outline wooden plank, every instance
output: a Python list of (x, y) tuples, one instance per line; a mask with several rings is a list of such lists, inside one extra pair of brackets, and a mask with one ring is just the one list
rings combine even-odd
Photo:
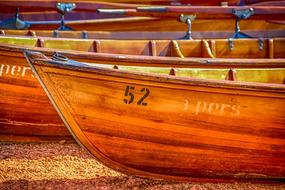
[(28, 57), (32, 68), (40, 80), (49, 97), (76, 138), (84, 146), (98, 159), (109, 167), (131, 175), (176, 180), (223, 181), (283, 181), (285, 170), (285, 131), (284, 127), (285, 89), (284, 85), (197, 79), (165, 75), (120, 71), (83, 64), (79, 66), (68, 63), (59, 63), (50, 64), (47, 58), (38, 53), (25, 53)]

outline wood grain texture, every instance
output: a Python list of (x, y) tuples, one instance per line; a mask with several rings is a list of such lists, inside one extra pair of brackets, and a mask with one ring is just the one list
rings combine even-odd
[(0, 141), (15, 141), (26, 142), (37, 141), (35, 142), (44, 141), (49, 141), (72, 140), (72, 139), (68, 131), (64, 126), (58, 115), (49, 102), (45, 94), (34, 77), (29, 66), (24, 61), (24, 57), (20, 52), (12, 54), (8, 52), (2, 51), (0, 53), (0, 106), (1, 104), (0, 113)]
[[(22, 50), (27, 50), (40, 51), (51, 55), (56, 51), (70, 58), (80, 61), (91, 62), (99, 64), (105, 64), (118, 65), (119, 69), (128, 70), (132, 70), (152, 72), (168, 74), (171, 68), (178, 68), (176, 72), (178, 76), (196, 77), (200, 78), (225, 79), (229, 68), (237, 68), (237, 79), (241, 81), (246, 81), (248, 76), (253, 81), (260, 81), (260, 75), (265, 80), (261, 82), (279, 83), (280, 85), (284, 79), (284, 69), (279, 69), (285, 67), (285, 59), (235, 59), (221, 58), (217, 59), (207, 58), (185, 58), (171, 57), (176, 55), (172, 53), (171, 41), (167, 40), (157, 41), (153, 41), (156, 45), (151, 45), (150, 41), (146, 40), (138, 41), (129, 41), (133, 48), (127, 48), (123, 41), (101, 40), (97, 40), (102, 53), (85, 52), (95, 50), (94, 44), (97, 44), (92, 40), (79, 40), (63, 41), (63, 39), (58, 39), (16, 38), (9, 38), (1, 37), (0, 42), (15, 45), (8, 45), (0, 44), (0, 56), (1, 60), (0, 65), (0, 105), (1, 103), (0, 112), (0, 133), (2, 141), (17, 141), (28, 140), (34, 138), (35, 140), (52, 139), (56, 140), (61, 138), (66, 139), (70, 139), (68, 131), (64, 128), (62, 123), (54, 109), (53, 109), (38, 83), (33, 76), (30, 68), (23, 57)], [(196, 50), (202, 47), (200, 41), (178, 41), (181, 46), (181, 51), (188, 56), (200, 56), (202, 53)], [(273, 46), (276, 49), (272, 55), (276, 57), (277, 54), (282, 57), (283, 46), (284, 40), (275, 39)], [(157, 54), (162, 56), (141, 56), (148, 55), (152, 52), (151, 47), (156, 49)], [(249, 68), (278, 68), (266, 71), (263, 69), (254, 71)], [(257, 44), (253, 43), (249, 39), (249, 43), (252, 47), (255, 51)], [(211, 70), (206, 68), (223, 68), (223, 70)], [(41, 41), (41, 47), (34, 47)], [(165, 68), (148, 68), (151, 66), (160, 67)], [(239, 41), (238, 39), (234, 46), (237, 47)], [(171, 48), (166, 52), (165, 47)], [(132, 66), (145, 66), (135, 68)], [(200, 70), (192, 68), (205, 68)], [(247, 53), (248, 49), (242, 49)], [(119, 48), (121, 46), (127, 49)], [(192, 45), (194, 49), (189, 48)], [(229, 53), (225, 52), (224, 55)]]
[[(146, 16), (166, 18), (175, 18), (179, 19), (181, 14), (186, 15), (196, 15), (200, 19), (214, 19), (218, 20), (223, 19), (234, 19), (237, 17), (233, 13), (233, 11), (238, 10), (250, 9), (254, 10), (254, 14), (248, 19), (261, 20), (277, 20), (284, 21), (284, 12), (285, 6), (283, 5), (281, 6), (243, 6), (245, 7), (239, 6), (228, 6), (224, 7), (218, 6), (168, 6), (155, 8), (151, 7), (139, 7), (135, 9), (131, 8), (129, 9), (125, 9), (121, 10), (124, 16)], [(110, 13), (118, 11), (115, 9), (111, 10), (107, 9), (103, 10), (104, 9), (98, 9), (99, 12), (106, 13), (110, 12)]]
[[(153, 4), (160, 5), (171, 5), (173, 2), (185, 4), (185, 3), (189, 4), (200, 5), (214, 5), (219, 6), (223, 0), (216, 0), (210, 1), (202, 0), (184, 0), (180, 1), (162, 0), (157, 1), (155, 0), (131, 1), (126, 0), (112, 1), (106, 0), (108, 1), (90, 1), (76, 0), (71, 2), (76, 4), (76, 11), (96, 11), (97, 8), (131, 8), (144, 5), (149, 5)], [(27, 0), (29, 1), (21, 0), (10, 0), (6, 1), (1, 1), (0, 5), (1, 9), (0, 9), (2, 13), (11, 13), (15, 12), (16, 8), (20, 8), (21, 11), (25, 12), (48, 11), (52, 11), (56, 10), (56, 4), (59, 2), (55, 0), (42, 0), (41, 2), (33, 0)], [(231, 0), (227, 2), (231, 5), (237, 5), (239, 2), (239, 0)], [(62, 0), (61, 3), (65, 2), (70, 3), (70, 1), (66, 0)]]
[[(85, 40), (79, 39), (68, 39), (70, 40), (63, 39), (39, 37), (24, 37), (0, 36), (0, 43), (5, 44), (12, 44), (31, 47), (37, 46), (47, 48), (62, 50), (74, 50), (78, 51), (102, 53), (134, 55), (153, 55), (154, 48), (157, 56), (172, 57), (180, 57), (179, 54), (183, 54), (183, 57), (199, 58), (203, 57), (208, 58), (215, 56), (215, 58), (284, 58), (285, 54), (284, 50), (285, 38), (253, 39), (233, 39), (232, 42), (228, 39), (194, 40), (155, 40), (155, 46), (151, 45), (153, 41), (147, 40), (108, 40), (102, 39), (98, 40), (86, 39)], [(94, 54), (95, 57), (98, 54)], [(156, 56), (152, 57), (156, 59)]]
[(149, 177), (164, 178), (175, 180), (227, 180), (231, 181), (244, 180), (283, 181), (285, 176), (285, 138), (285, 119), (284, 115), (285, 103), (285, 85), (198, 79), (164, 75), (129, 72), (121, 71), (117, 69), (107, 69), (86, 65), (77, 65), (52, 61), (38, 53), (26, 53), (31, 65), (47, 94), (60, 115), (80, 143), (84, 146), (97, 158), (108, 166), (125, 173)]
[[(114, 14), (87, 12), (77, 12), (68, 13), (65, 17), (65, 24), (75, 30), (98, 31), (98, 30), (107, 31), (162, 31), (186, 31), (186, 24), (179, 22), (178, 16), (171, 18), (159, 17), (145, 17), (127, 16)], [(29, 29), (36, 30), (55, 30), (59, 28), (60, 24), (60, 15), (54, 11), (43, 12), (21, 13), (20, 18), (25, 21), (31, 22)], [(229, 17), (232, 19), (219, 18), (219, 20), (210, 20), (197, 17), (197, 18), (192, 24), (192, 32), (208, 32), (213, 31), (218, 32), (229, 32), (232, 34), (235, 28), (235, 18)], [(284, 24), (282, 24), (282, 17), (284, 21), (284, 17), (280, 16), (281, 21), (269, 21), (264, 18), (260, 20), (249, 19), (243, 20), (240, 23), (241, 30), (245, 32), (250, 32), (258, 30), (284, 30)], [(5, 20), (3, 19), (13, 18), (14, 14), (0, 14), (0, 19)], [(222, 37), (216, 36), (215, 38), (220, 38)], [(47, 24), (42, 24), (44, 21)], [(35, 21), (42, 21), (38, 23)], [(258, 35), (256, 34), (252, 36)]]
[[(188, 5), (219, 6), (226, 1), (220, 0), (214, 0), (210, 1), (206, 0), (143, 0), (139, 1), (127, 0), (106, 0), (98, 1), (94, 2), (93, 0), (75, 0), (71, 2), (76, 3), (76, 11), (87, 11), (85, 10), (93, 11), (99, 8), (123, 8), (121, 7), (128, 8), (146, 5)], [(56, 4), (59, 1), (53, 0), (42, 0), (41, 2), (33, 0), (8, 0), (0, 2), (1, 8), (1, 13), (15, 13), (16, 8), (20, 8), (21, 11), (26, 12), (49, 11), (56, 11)], [(226, 5), (268, 5), (266, 6), (275, 5), (273, 6), (279, 5), (283, 5), (285, 1), (275, 0), (228, 0)], [(70, 3), (70, 0), (64, 0), (60, 1)]]
[[(128, 17), (130, 18), (108, 19), (89, 20), (73, 21), (67, 21), (66, 25), (76, 30), (99, 31), (159, 31), (163, 32), (168, 31), (186, 31), (187, 27), (184, 23), (179, 22), (175, 19), (164, 19), (144, 17)], [(228, 32), (231, 34), (233, 33), (235, 28), (235, 24), (234, 20), (228, 19), (221, 19), (217, 21), (209, 20), (201, 20), (197, 19), (197, 20), (193, 22), (192, 29), (193, 32), (208, 32)], [(259, 30), (267, 31), (269, 37), (270, 37), (270, 33), (274, 33), (274, 31), (279, 31), (284, 30), (284, 25), (280, 24), (276, 24), (268, 22), (261, 20), (248, 20), (240, 22), (240, 26), (242, 31), (251, 33), (255, 36), (260, 37), (252, 32)], [(35, 30), (56, 30), (59, 26), (58, 24), (54, 25), (34, 25), (29, 28)], [(225, 38), (217, 36), (211, 38)], [(227, 37), (232, 36), (228, 34)], [(200, 36), (197, 33), (196, 36)], [(207, 34), (205, 37), (207, 38)]]

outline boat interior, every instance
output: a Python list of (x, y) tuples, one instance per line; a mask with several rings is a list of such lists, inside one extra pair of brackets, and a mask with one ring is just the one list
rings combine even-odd
[(28, 47), (41, 47), (62, 50), (70, 50), (90, 52), (119, 54), (140, 55), (154, 56), (175, 57), (183, 58), (188, 57), (215, 58), (285, 58), (285, 38), (277, 38), (231, 39), (222, 39), (200, 40), (104, 40), (98, 39), (94, 40), (88, 39), (67, 39), (27, 37), (16, 37), (0, 36), (0, 43), (7, 44), (11, 44)]
[[(125, 39), (142, 40), (147, 39), (151, 40), (168, 39), (181, 39), (186, 35), (186, 31), (123, 31), (98, 31), (98, 29), (95, 31), (85, 31), (87, 30), (79, 31), (75, 31), (53, 30), (4, 30), (0, 30), (0, 36), (12, 36), (43, 37), (66, 38), (89, 39)], [(279, 24), (269, 23), (275, 26), (269, 30), (251, 30), (253, 29), (242, 30), (247, 34), (253, 38), (257, 38), (261, 37), (266, 38), (281, 38), (285, 36), (284, 32), (283, 25)], [(233, 31), (220, 30), (216, 31), (205, 31), (196, 29), (198, 31), (192, 31), (192, 35), (193, 39), (208, 39), (229, 38), (233, 36)], [(200, 21), (202, 24), (206, 25), (207, 23)], [(235, 27), (228, 26), (228, 28), (233, 28)], [(248, 23), (249, 27), (252, 23)]]
[[(244, 82), (255, 82), (264, 83), (281, 84), (285, 84), (285, 68), (273, 68), (267, 69), (269, 68), (263, 69), (252, 68), (226, 69), (216, 68), (212, 69), (198, 68), (180, 68), (154, 67), (132, 66), (115, 65), (99, 64), (93, 64), (92, 62), (92, 66), (107, 68), (120, 69), (118, 70), (126, 71), (139, 72), (139, 73), (143, 72), (159, 74), (165, 74), (183, 77), (187, 77), (205, 79), (222, 80), (226, 80)], [(84, 63), (87, 64), (89, 63)]]
[[(285, 68), (185, 68), (181, 67), (179, 68), (167, 67), (151, 66), (125, 65), (103, 64), (84, 62), (80, 62), (69, 59), (64, 56), (63, 59), (59, 59), (58, 54), (54, 54), (49, 61), (53, 62), (58, 61), (62, 62), (66, 66), (72, 68), (73, 66), (82, 68), (95, 69), (97, 68), (110, 69), (118, 71), (125, 71), (139, 74), (146, 73), (153, 74), (156, 76), (165, 75), (169, 75), (181, 77), (201, 79), (222, 80), (234, 81), (243, 82), (256, 82), (260, 83), (281, 84), (285, 84)], [(37, 58), (37, 53), (31, 57), (42, 60), (47, 58), (41, 54)]]

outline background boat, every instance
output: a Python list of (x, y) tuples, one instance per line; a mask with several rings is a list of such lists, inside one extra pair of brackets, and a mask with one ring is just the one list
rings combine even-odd
[[(90, 39), (115, 39), (119, 40), (130, 39), (141, 40), (145, 39), (152, 40), (157, 40), (161, 39), (170, 40), (178, 40), (183, 38), (186, 34), (186, 32), (180, 31), (105, 31), (107, 30), (101, 31), (71, 31), (49, 30), (0, 30), (0, 36), (11, 36), (16, 37), (14, 36), (22, 37), (20, 36), (33, 37), (44, 37), (67, 38)], [(285, 24), (283, 29), (276, 24), (277, 28), (273, 28), (265, 30), (243, 30), (243, 32), (255, 38), (276, 38), (285, 36)], [(233, 31), (229, 30), (230, 31), (192, 31), (192, 35), (193, 39), (208, 39), (227, 38), (231, 38), (233, 35)]]
[[(73, 0), (75, 1), (62, 0), (61, 3), (76, 3), (76, 11), (96, 10), (98, 8), (123, 8), (121, 7), (130, 8), (145, 5), (185, 5), (189, 4), (196, 5), (212, 5), (219, 6), (222, 0), (207, 1), (187, 0), (175, 1), (177, 4), (174, 3), (174, 1), (166, 0), (154, 1), (156, 0), (150, 1), (151, 0), (135, 1), (91, 1)], [(0, 4), (2, 8), (0, 10), (1, 13), (10, 13), (14, 12), (16, 8), (20, 8), (24, 12), (47, 11), (54, 11), (58, 2), (54, 0), (44, 0), (40, 1), (30, 0), (26, 1), (22, 0), (8, 0), (6, 1), (2, 1)], [(238, 0), (230, 0), (227, 5), (237, 5), (241, 2)], [(255, 1), (253, 3), (263, 2), (263, 0)], [(252, 2), (242, 2), (248, 4), (252, 4)]]
[[(166, 19), (143, 17), (128, 17), (129, 18), (93, 19), (89, 19), (76, 21), (72, 20), (65, 22), (65, 25), (75, 30), (88, 31), (115, 31), (119, 32), (128, 31), (134, 31), (147, 32), (151, 31), (168, 32), (174, 31), (177, 32), (186, 32), (187, 28), (187, 25), (178, 21), (175, 19)], [(224, 38), (231, 37), (235, 30), (235, 20), (225, 20), (221, 19), (220, 21), (208, 20), (197, 20), (193, 22), (192, 27), (192, 31), (194, 36), (207, 37), (208, 32), (212, 38)], [(264, 36), (275, 37), (270, 34), (278, 31), (279, 36), (284, 35), (284, 31), (285, 25), (278, 23), (274, 23), (270, 21), (254, 20), (247, 20), (245, 21), (241, 21), (240, 24), (241, 31), (247, 33), (253, 37), (266, 37)], [(60, 25), (60, 20), (56, 21), (46, 22), (42, 22), (38, 23), (35, 20), (31, 26), (23, 29), (40, 30), (57, 30)], [(8, 28), (3, 26), (2, 29), (6, 29)], [(219, 33), (225, 33), (223, 35), (219, 35)], [(261, 34), (257, 33), (261, 30)], [(261, 35), (265, 33), (268, 35)], [(215, 33), (218, 32), (217, 36)], [(206, 35), (203, 35), (204, 32)], [(201, 35), (198, 33), (202, 33)]]
[[(192, 22), (192, 31), (227, 31), (235, 29), (235, 22), (236, 16), (234, 12), (249, 10), (253, 11), (245, 18), (249, 17), (246, 21), (242, 21), (240, 26), (242, 30), (273, 30), (284, 29), (284, 25), (281, 24), (284, 20), (285, 1), (275, 1), (279, 3), (269, 2), (259, 3), (248, 6), (162, 6), (164, 7), (151, 6), (143, 7), (138, 4), (120, 4), (104, 2), (90, 2), (92, 1), (82, 2), (88, 4), (81, 8), (76, 5), (75, 12), (63, 12), (59, 10), (64, 16), (56, 15), (57, 6), (55, 2), (49, 1), (37, 6), (47, 10), (43, 13), (35, 8), (33, 12), (26, 12), (25, 8), (22, 13), (17, 12), (16, 16), (10, 15), (16, 13), (16, 8), (10, 13), (1, 12), (0, 19), (1, 19), (0, 28), (13, 29), (25, 29), (48, 30), (54, 30), (60, 28), (67, 30), (79, 30), (130, 31), (181, 31), (186, 30), (187, 25), (178, 21), (181, 14), (188, 15), (196, 15), (196, 20)], [(31, 5), (38, 4), (32, 0), (23, 4), (24, 7)], [(10, 7), (11, 2), (5, 0), (4, 4), (8, 3)], [(64, 25), (60, 25), (64, 20)], [(12, 5), (16, 7), (17, 3)]]

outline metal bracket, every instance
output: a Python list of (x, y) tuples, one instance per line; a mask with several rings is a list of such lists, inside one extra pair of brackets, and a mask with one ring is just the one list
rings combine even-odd
[(192, 38), (192, 24), (195, 19), (196, 19), (196, 15), (185, 15), (181, 14), (179, 18), (179, 21), (183, 23), (186, 23), (187, 25), (187, 30), (186, 35), (181, 39), (187, 39), (191, 40)]
[(10, 18), (5, 20), (1, 22), (0, 23), (0, 28), (7, 29), (28, 29), (30, 26), (30, 24), (24, 21), (19, 18), (19, 8), (17, 8), (16, 11), (15, 16), (14, 18)]
[(65, 26), (65, 22), (64, 17), (66, 13), (70, 12), (74, 9), (76, 8), (76, 4), (74, 3), (57, 3), (57, 7), (61, 14), (61, 22), (60, 27), (56, 30), (73, 30), (72, 28)]
[(53, 32), (53, 36), (54, 38), (58, 38), (59, 36), (59, 31), (58, 30), (54, 30)]
[(229, 38), (228, 40), (229, 44), (229, 49), (232, 51), (234, 48), (234, 43), (232, 42), (234, 42), (233, 38)]
[(240, 31), (239, 21), (242, 19), (246, 19), (250, 17), (250, 16), (254, 14), (254, 9), (252, 8), (248, 8), (250, 9), (243, 9), (241, 10), (235, 9), (232, 11), (236, 18), (235, 23), (235, 32), (232, 37), (233, 38), (252, 38), (252, 37)]
[(88, 39), (88, 32), (86, 31), (82, 31), (82, 38), (84, 39)]
[(76, 8), (76, 4), (74, 3), (57, 3), (57, 5), (56, 5), (58, 10), (63, 14), (65, 14), (72, 11), (72, 10)]
[(63, 55), (58, 53), (59, 52), (55, 52), (52, 56), (52, 60), (57, 61), (67, 62), (69, 59)]
[(260, 52), (262, 49), (263, 51), (264, 45), (264, 41), (262, 37), (261, 36), (258, 40), (258, 44)]
[(235, 18), (242, 19), (246, 19), (253, 15), (254, 13), (254, 9), (252, 8), (248, 8), (250, 9), (233, 9), (233, 14), (237, 17)]

